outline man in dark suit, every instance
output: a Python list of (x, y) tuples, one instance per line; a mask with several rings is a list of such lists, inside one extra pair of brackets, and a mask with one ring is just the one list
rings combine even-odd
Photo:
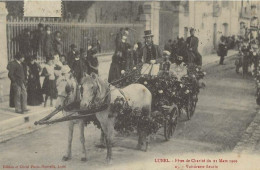
[(43, 24), (39, 23), (38, 25), (38, 29), (33, 32), (32, 45), (33, 50), (33, 54), (35, 55), (39, 54), (40, 50), (42, 52), (44, 40), (45, 34), (44, 28)]
[(151, 64), (150, 63), (151, 60), (156, 60), (156, 62), (160, 62), (162, 59), (162, 52), (158, 45), (155, 45), (153, 42), (153, 33), (152, 35), (151, 30), (146, 30), (145, 32), (144, 30), (145, 36), (144, 35), (145, 43), (145, 44), (143, 48), (142, 62)]
[(199, 40), (195, 35), (194, 37), (195, 31), (192, 27), (190, 30), (190, 34), (191, 36), (187, 38), (186, 42), (187, 42), (188, 49), (189, 51), (192, 55), (189, 56), (189, 62), (194, 62), (194, 64), (201, 66), (202, 64), (202, 57), (198, 51), (198, 46)]
[(26, 79), (25, 70), (22, 62), (24, 61), (24, 57), (22, 54), (18, 53), (17, 55), (16, 53), (15, 59), (9, 67), (9, 71), (8, 76), (10, 78), (12, 86), (13, 86), (14, 94), (15, 113), (23, 113), (28, 111), (27, 106), (27, 93), (25, 85), (26, 83)]

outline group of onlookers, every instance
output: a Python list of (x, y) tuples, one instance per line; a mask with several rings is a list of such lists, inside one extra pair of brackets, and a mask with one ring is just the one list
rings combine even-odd
[[(92, 72), (98, 74), (98, 62), (96, 55), (100, 49), (96, 42), (94, 42), (84, 49), (85, 48), (78, 49), (75, 44), (70, 44), (70, 50), (65, 56), (62, 51), (62, 47), (61, 32), (57, 31), (53, 36), (50, 30), (50, 26), (45, 26), (45, 31), (42, 24), (38, 24), (38, 30), (30, 31), (26, 28), (23, 33), (15, 39), (19, 41), (19, 52), (14, 56), (14, 60), (8, 63), (7, 69), (9, 70), (8, 76), (11, 80), (10, 91), (10, 101), (9, 103), (10, 107), (15, 107), (15, 111), (18, 113), (23, 113), (28, 111), (27, 104), (32, 106), (41, 105), (44, 101), (44, 105), (46, 108), (48, 99), (50, 100), (50, 106), (53, 106), (53, 99), (57, 98), (57, 92), (56, 81), (58, 77), (65, 73), (71, 72), (79, 83), (84, 73), (90, 74)], [(43, 53), (46, 59), (46, 63), (41, 65), (37, 61), (37, 56), (39, 53), (40, 48), (43, 48)], [(42, 86), (41, 86), (40, 76), (44, 76), (44, 80)]]

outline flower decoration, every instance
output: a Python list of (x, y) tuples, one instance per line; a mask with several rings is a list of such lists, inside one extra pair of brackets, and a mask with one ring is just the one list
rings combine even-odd
[(163, 90), (161, 90), (157, 91), (161, 94), (163, 93)]
[[(131, 84), (137, 82), (144, 85), (151, 92), (153, 100), (152, 101), (152, 106), (153, 110), (161, 111), (162, 105), (170, 105), (174, 103), (181, 109), (186, 107), (188, 98), (190, 96), (197, 96), (200, 90), (199, 80), (205, 78), (203, 77), (207, 74), (198, 67), (196, 66), (188, 66), (189, 71), (187, 76), (185, 76), (178, 80), (178, 78), (171, 74), (165, 74), (156, 76), (146, 75), (141, 74), (142, 65), (137, 65), (135, 70), (134, 68), (125, 71), (121, 78), (123, 81), (115, 85), (116, 87), (121, 88)], [(121, 114), (117, 114), (115, 125), (115, 129), (121, 133), (128, 134), (137, 130), (145, 131), (148, 134), (152, 134), (157, 132), (163, 125), (165, 118), (164, 114), (153, 115), (148, 117), (138, 108), (132, 108), (125, 104), (123, 109), (121, 104), (114, 110), (122, 111)]]

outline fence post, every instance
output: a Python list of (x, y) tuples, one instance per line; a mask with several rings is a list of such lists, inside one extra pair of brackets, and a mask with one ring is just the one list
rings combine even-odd
[(6, 21), (6, 17), (8, 13), (5, 4), (5, 2), (0, 2), (0, 61), (1, 59), (0, 66), (0, 72), (4, 72), (7, 71), (6, 69), (8, 61), (7, 50), (7, 38)]
[[(6, 69), (8, 61), (7, 50), (7, 40), (6, 23), (6, 17), (8, 13), (5, 4), (5, 2), (0, 2), (0, 102), (3, 102), (4, 100), (4, 90), (3, 90), (6, 85), (7, 69)], [(6, 93), (6, 90), (5, 91)]]

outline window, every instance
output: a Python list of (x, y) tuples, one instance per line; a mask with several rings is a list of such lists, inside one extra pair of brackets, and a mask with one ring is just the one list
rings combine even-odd
[(224, 8), (228, 8), (229, 6), (229, 2), (227, 1), (222, 1), (222, 7)]

